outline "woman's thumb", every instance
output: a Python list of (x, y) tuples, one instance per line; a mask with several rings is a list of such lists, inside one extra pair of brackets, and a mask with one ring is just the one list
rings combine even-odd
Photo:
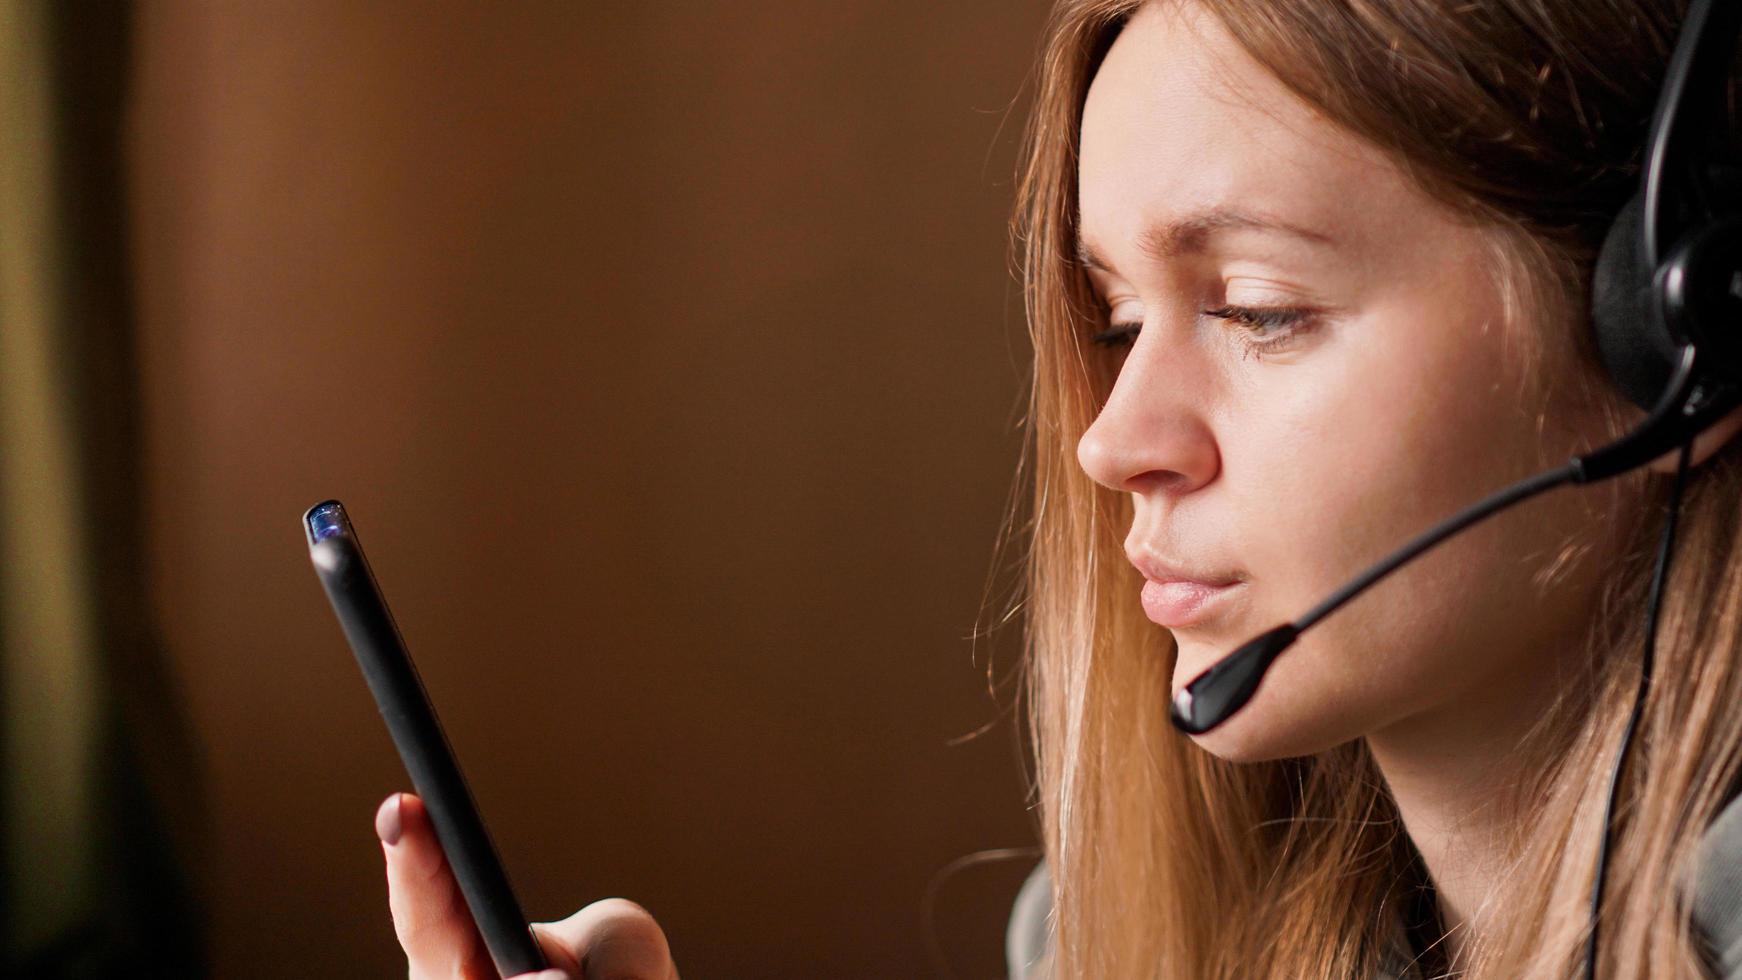
[(623, 898), (608, 898), (593, 903), (559, 922), (534, 924), (533, 928), (548, 948), (553, 944), (573, 953), (582, 973), (575, 980), (680, 980), (664, 932), (649, 912), (638, 904)]

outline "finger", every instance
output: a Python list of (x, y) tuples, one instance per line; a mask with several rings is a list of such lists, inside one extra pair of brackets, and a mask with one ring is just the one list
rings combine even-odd
[(534, 924), (533, 929), (543, 938), (573, 954), (579, 972), (578, 980), (679, 980), (663, 929), (646, 909), (625, 898), (607, 898), (593, 903), (560, 922)]
[(398, 939), (408, 958), (410, 980), (460, 978), (482, 980), (498, 977), (444, 856), (421, 799), (410, 793), (397, 793), (385, 800), (377, 812), (376, 827), (385, 855), (390, 907)]
[[(582, 974), (578, 951), (573, 951), (565, 944), (566, 940), (547, 932), (548, 925), (544, 923), (532, 923), (531, 927), (534, 937), (545, 957), (548, 970), (560, 972), (566, 980), (580, 980)], [(535, 980), (549, 980), (539, 975)]]

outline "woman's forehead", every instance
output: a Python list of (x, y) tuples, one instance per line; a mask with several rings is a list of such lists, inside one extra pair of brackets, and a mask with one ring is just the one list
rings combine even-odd
[(1084, 108), (1078, 160), (1078, 199), (1083, 239), (1094, 250), (1118, 241), (1133, 242), (1151, 230), (1207, 213), (1259, 214), (1348, 243), (1367, 237), (1404, 204), (1422, 201), (1380, 150), (1327, 120), (1250, 57), (1224, 29), (1195, 3), (1147, 5), (1135, 14), (1110, 49), (1090, 87)]

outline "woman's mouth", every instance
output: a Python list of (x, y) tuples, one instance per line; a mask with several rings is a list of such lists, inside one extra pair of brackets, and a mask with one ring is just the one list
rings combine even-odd
[(1141, 603), (1148, 618), (1160, 625), (1172, 629), (1185, 628), (1207, 617), (1218, 608), (1244, 583), (1234, 582), (1219, 585), (1189, 580), (1159, 581), (1146, 578), (1141, 594)]

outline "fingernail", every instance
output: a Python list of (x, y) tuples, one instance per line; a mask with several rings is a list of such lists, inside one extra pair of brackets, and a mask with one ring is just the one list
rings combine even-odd
[(549, 969), (538, 973), (526, 975), (518, 980), (571, 980), (569, 974), (559, 969)]
[(382, 803), (376, 815), (375, 826), (378, 836), (385, 844), (391, 846), (396, 844), (402, 834), (401, 799), (403, 794), (395, 793)]

